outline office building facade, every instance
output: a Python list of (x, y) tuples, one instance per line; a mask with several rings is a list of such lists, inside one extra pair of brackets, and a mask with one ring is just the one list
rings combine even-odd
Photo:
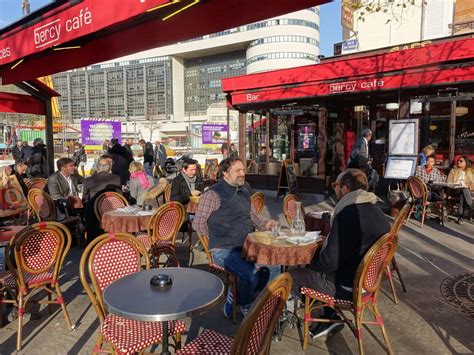
[(158, 123), (159, 131), (177, 134), (179, 130), (186, 131), (190, 122), (205, 122), (211, 107), (222, 107), (222, 121), (226, 118), (226, 107), (220, 104), (226, 100), (220, 86), (222, 78), (290, 67), (313, 64), (319, 62), (319, 8), (315, 7), (270, 19), (171, 45), (146, 51), (111, 61), (54, 75), (55, 89), (62, 93), (59, 102), (63, 117), (70, 122), (78, 123), (81, 118), (87, 117), (119, 119), (125, 122), (139, 122), (145, 139), (154, 132), (146, 132), (150, 121)]

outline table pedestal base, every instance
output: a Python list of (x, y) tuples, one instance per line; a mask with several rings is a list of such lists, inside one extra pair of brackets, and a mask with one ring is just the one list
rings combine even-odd
[(168, 321), (163, 321), (162, 324), (162, 331), (163, 335), (162, 346), (162, 350), (161, 354), (164, 355), (171, 355), (171, 354), (169, 350), (168, 330)]
[(291, 329), (295, 329), (299, 324), (299, 319), (294, 313), (287, 310), (284, 310), (281, 315), (273, 335), (273, 340), (276, 341), (281, 341), (284, 331), (288, 325)]

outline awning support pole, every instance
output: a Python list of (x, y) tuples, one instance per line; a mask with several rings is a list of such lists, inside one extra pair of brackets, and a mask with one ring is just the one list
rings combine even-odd
[(450, 124), (450, 128), (449, 149), (449, 164), (454, 161), (455, 149), (455, 145), (456, 125), (456, 112), (457, 102), (452, 100), (451, 105)]
[(265, 143), (266, 147), (265, 154), (266, 159), (265, 166), (265, 172), (268, 176), (269, 172), (270, 162), (270, 119), (271, 121), (270, 113), (268, 110), (266, 113), (266, 123), (265, 127), (266, 131)]
[(46, 150), (47, 168), (48, 176), (54, 173), (54, 151), (53, 128), (53, 121), (52, 106), (52, 102), (51, 98), (45, 99), (45, 128)]
[(247, 165), (246, 160), (246, 122), (247, 114), (244, 112), (239, 112), (239, 156), (242, 161), (243, 161), (244, 167), (245, 169)]

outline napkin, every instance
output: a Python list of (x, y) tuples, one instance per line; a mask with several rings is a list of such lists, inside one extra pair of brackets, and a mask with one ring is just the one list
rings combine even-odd
[(137, 214), (139, 216), (144, 216), (153, 215), (154, 212), (152, 211), (138, 211)]
[(306, 232), (306, 234), (304, 236), (305, 239), (310, 240), (317, 240), (321, 232), (319, 231), (309, 231), (311, 232)]
[(313, 212), (309, 212), (308, 215), (316, 218), (322, 219), (322, 217), (324, 213), (327, 213), (332, 214), (328, 211), (311, 211)]

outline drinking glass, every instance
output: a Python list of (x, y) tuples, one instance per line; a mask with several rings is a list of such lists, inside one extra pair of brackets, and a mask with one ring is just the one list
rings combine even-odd
[(279, 236), (280, 234), (281, 225), (278, 223), (274, 225), (273, 225), (271, 229), (273, 235), (275, 236)]

